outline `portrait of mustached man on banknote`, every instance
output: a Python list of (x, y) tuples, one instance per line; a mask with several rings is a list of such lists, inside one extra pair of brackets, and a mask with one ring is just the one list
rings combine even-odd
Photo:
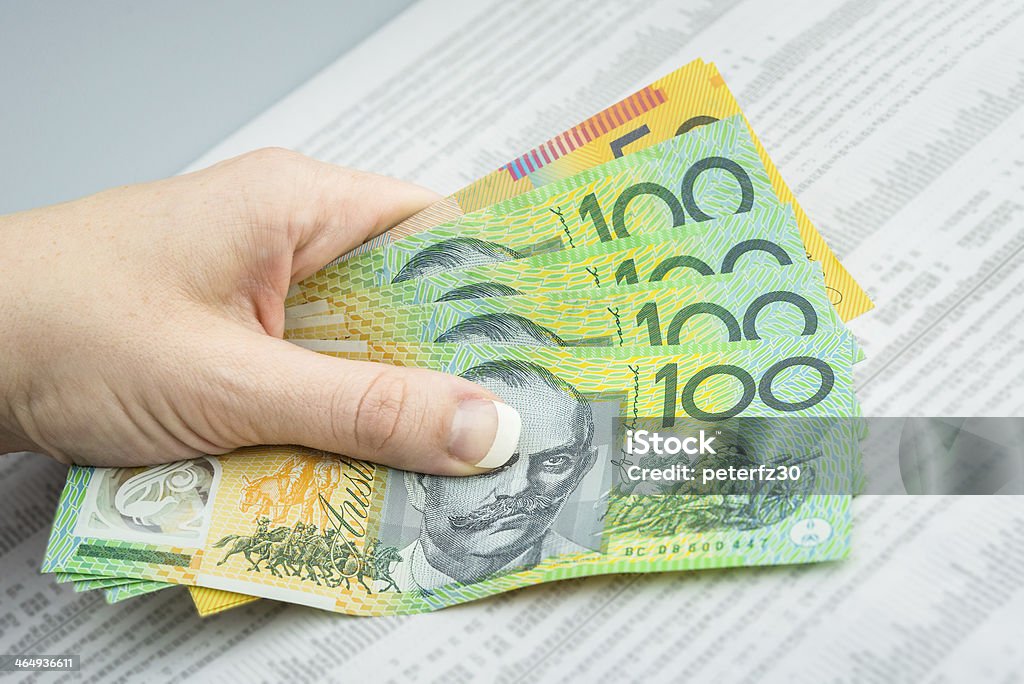
[(468, 585), (498, 573), (528, 569), (550, 556), (587, 550), (552, 529), (567, 501), (594, 464), (598, 450), (593, 446), (594, 420), (588, 401), (573, 387), (542, 367), (518, 360), (498, 360), (473, 367), (460, 375), (489, 389), (522, 414), (523, 428), (517, 451), (506, 465), (489, 473), (465, 479), (406, 473), (405, 482), (411, 506), (421, 514), (419, 536), (399, 553), (405, 561), (396, 568), (395, 578), (402, 591), (430, 590), (455, 583)]

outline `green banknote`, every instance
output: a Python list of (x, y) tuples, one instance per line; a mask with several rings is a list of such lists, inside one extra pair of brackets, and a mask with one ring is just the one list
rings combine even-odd
[(695, 281), (616, 286), (592, 290), (574, 290), (480, 299), (466, 299), (382, 309), (350, 309), (347, 322), (322, 324), (314, 317), (303, 319), (308, 326), (287, 330), (288, 340), (350, 339), (467, 344), (579, 347), (609, 346), (632, 347), (733, 342), (791, 335), (814, 335), (828, 331), (834, 334), (845, 327), (826, 296), (820, 266), (806, 262), (784, 268), (761, 266), (742, 273), (709, 276)]
[(590, 169), (563, 181), (553, 183), (449, 223), (426, 230), (326, 268), (301, 283), (303, 296), (287, 301), (288, 305), (339, 293), (406, 281), (443, 271), (523, 258), (542, 253), (581, 248), (648, 232), (747, 213), (759, 207), (779, 204), (748, 130), (740, 116), (701, 127), (647, 149)]
[[(75, 573), (57, 572), (54, 579), (59, 583), (70, 583), (75, 592), (82, 592), (138, 584), (146, 581), (133, 578), (112, 577)], [(166, 584), (166, 588), (175, 585)]]
[[(735, 272), (762, 265), (788, 265), (808, 262), (791, 207), (772, 206), (706, 223), (672, 228), (581, 248), (547, 253), (511, 261), (437, 273), (406, 282), (329, 297), (330, 306), (319, 306), (318, 314), (333, 312), (339, 322), (344, 320), (344, 311), (351, 306), (370, 309), (449, 300), (600, 288), (625, 284), (671, 282)], [(314, 311), (315, 302), (303, 306), (295, 313)], [(302, 325), (302, 318), (295, 318), (295, 325)], [(827, 290), (832, 301), (834, 292)]]
[[(741, 113), (739, 105), (715, 66), (695, 60), (519, 156), (367, 243), (354, 254), (428, 228), (556, 181), (563, 180), (583, 170), (692, 131), (696, 127)], [(796, 200), (764, 148), (751, 129), (751, 133), (776, 194), (781, 202), (793, 204), (809, 258), (822, 264), (828, 286), (835, 294), (835, 302), (843, 320), (849, 320), (871, 308), (870, 300), (837, 260)]]
[[(86, 580), (102, 579), (93, 575), (78, 573), (55, 573), (55, 581), (59, 583), (68, 583)], [(104, 578), (107, 579), (115, 579), (113, 578)]]
[[(788, 488), (767, 499), (763, 488), (702, 495), (659, 487), (648, 489), (624, 474), (623, 428), (638, 420), (676, 428), (694, 419), (714, 425), (736, 417), (803, 419), (850, 415), (853, 405), (850, 344), (844, 335), (832, 334), (704, 346), (594, 349), (382, 344), (371, 341), (354, 357), (452, 372), (486, 386), (521, 412), (525, 428), (514, 461), (490, 474), (469, 478), (421, 476), (295, 447), (264, 447), (154, 467), (109, 469), (71, 468), (42, 568), (46, 571), (125, 577), (214, 588), (356, 614), (375, 615), (422, 612), (542, 582), (602, 573), (642, 572), (821, 561), (844, 557), (849, 547), (849, 496)], [(812, 459), (801, 462), (806, 472), (815, 466)], [(818, 468), (818, 482), (832, 469)], [(735, 451), (725, 442), (721, 454)]]
[(77, 573), (58, 573), (54, 574), (58, 583), (71, 583), (74, 592), (82, 592), (98, 590), (103, 590), (108, 603), (114, 603), (122, 600), (172, 587), (177, 585), (167, 583), (133, 578), (96, 576)]
[(141, 580), (104, 589), (105, 600), (109, 604), (113, 604), (125, 600), (162, 590), (175, 585), (157, 581)]
[(71, 573), (56, 573), (56, 581), (59, 583), (71, 583), (74, 591), (81, 592), (107, 588), (136, 582), (137, 580), (130, 578), (106, 577), (82, 575)]
[(72, 587), (75, 592), (83, 592), (97, 590), (102, 590), (139, 583), (140, 580), (125, 578), (103, 578), (100, 577), (89, 580), (80, 580), (72, 583)]

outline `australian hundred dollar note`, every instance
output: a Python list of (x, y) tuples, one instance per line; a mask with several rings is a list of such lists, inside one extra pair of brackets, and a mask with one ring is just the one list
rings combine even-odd
[(304, 340), (357, 339), (405, 342), (576, 347), (607, 346), (631, 347), (734, 342), (784, 336), (811, 336), (828, 331), (835, 335), (845, 327), (827, 298), (819, 265), (808, 262), (784, 268), (761, 266), (739, 273), (710, 276), (690, 281), (616, 286), (592, 290), (573, 290), (524, 295), (450, 301), (375, 309), (351, 308), (344, 323), (335, 323), (332, 316), (303, 318), (304, 326), (287, 329), (286, 338), (301, 345)]
[[(542, 186), (566, 179), (592, 167), (632, 154), (677, 136), (686, 135), (708, 124), (741, 114), (740, 106), (715, 65), (698, 59), (683, 66), (510, 161), (438, 203), (410, 218), (352, 253), (358, 254), (441, 224), (456, 222), (461, 217), (523, 194)], [(779, 201), (793, 204), (801, 237), (811, 258), (821, 263), (828, 287), (837, 294), (836, 305), (843, 319), (848, 320), (870, 309), (872, 305), (866, 294), (838, 261), (798, 202), (749, 124), (745, 122)], [(307, 283), (301, 283), (290, 303), (307, 302)]]
[[(670, 283), (738, 272), (759, 266), (806, 264), (807, 260), (790, 207), (773, 206), (707, 223), (693, 224), (569, 250), (550, 252), (514, 260), (434, 273), (424, 277), (389, 285), (327, 296), (326, 301), (304, 305), (308, 311), (316, 304), (322, 304), (315, 313), (336, 316), (335, 321), (343, 322), (346, 308), (353, 307), (371, 309), (434, 302), (567, 291), (576, 291), (644, 283)], [(839, 294), (826, 288), (830, 301), (835, 301)]]
[[(853, 403), (850, 344), (839, 334), (698, 347), (592, 349), (382, 344), (371, 342), (353, 357), (453, 372), (488, 387), (524, 415), (524, 432), (513, 460), (490, 474), (468, 478), (444, 478), (411, 474), (339, 456), (292, 447), (259, 447), (232, 454), (144, 468), (111, 469), (71, 468), (44, 561), (44, 571), (116, 576), (198, 586), (294, 602), (345, 613), (375, 615), (422, 612), (546, 581), (611, 572), (643, 572), (833, 560), (845, 556), (849, 545), (849, 497), (821, 487), (804, 491), (790, 483), (770, 498), (764, 486), (698, 493), (686, 482), (653, 486), (626, 474), (641, 461), (624, 454), (623, 435), (631, 423), (678, 430), (696, 420), (710, 432), (733, 418), (814, 419), (849, 415)], [(806, 474), (817, 467), (816, 483), (844, 476), (842, 463), (810, 456), (800, 461)], [(729, 443), (729, 434), (714, 434), (721, 449), (695, 457), (717, 459), (757, 451)]]
[(407, 281), (442, 271), (513, 260), (547, 252), (579, 248), (664, 229), (746, 213), (778, 202), (746, 127), (740, 118), (734, 117), (698, 129), (642, 151), (587, 170), (568, 179), (547, 185), (461, 219), (455, 224), (442, 224), (322, 269), (302, 283), (307, 297), (313, 298)]

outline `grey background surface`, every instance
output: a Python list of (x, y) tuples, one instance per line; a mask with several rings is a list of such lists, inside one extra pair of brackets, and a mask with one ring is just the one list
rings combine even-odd
[(373, 0), (369, 2), (310, 0), (299, 4), (241, 0), (157, 2), (132, 2), (128, 0), (24, 2), (0, 1), (0, 214), (78, 197), (110, 186), (159, 178), (175, 173), (410, 5), (413, 0)]

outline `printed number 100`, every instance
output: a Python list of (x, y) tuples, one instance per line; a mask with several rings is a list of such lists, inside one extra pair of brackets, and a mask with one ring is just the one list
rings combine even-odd
[[(688, 379), (681, 394), (678, 393), (678, 363), (668, 362), (655, 373), (655, 384), (664, 384), (664, 394), (662, 416), (662, 427), (674, 426), (679, 400), (685, 414), (702, 420), (713, 421), (728, 419), (739, 414), (747, 408), (756, 396), (768, 407), (781, 412), (792, 412), (804, 410), (818, 404), (830, 394), (835, 382), (834, 372), (828, 363), (818, 358), (807, 356), (795, 356), (778, 361), (766, 370), (758, 383), (744, 368), (729, 364), (718, 364), (705, 367)], [(741, 396), (731, 408), (718, 411), (706, 411), (696, 406), (695, 393), (703, 382), (717, 375), (728, 375), (739, 381), (743, 389)], [(812, 396), (798, 401), (786, 401), (778, 398), (772, 386), (778, 374), (790, 367), (808, 366), (820, 374), (820, 386)]]
[(629, 204), (638, 196), (649, 195), (661, 199), (671, 211), (673, 227), (684, 225), (687, 213), (697, 222), (710, 220), (714, 217), (705, 213), (697, 204), (693, 194), (694, 186), (699, 176), (706, 171), (715, 168), (723, 170), (734, 176), (740, 185), (741, 199), (736, 214), (748, 212), (753, 208), (754, 193), (751, 179), (739, 163), (724, 157), (712, 156), (697, 161), (687, 169), (682, 180), (680, 198), (676, 197), (671, 190), (655, 182), (641, 182), (628, 186), (616, 198), (612, 213), (612, 225), (610, 229), (595, 192), (589, 193), (580, 201), (579, 214), (582, 221), (591, 220), (601, 241), (606, 242), (616, 238), (629, 237), (625, 218)]

